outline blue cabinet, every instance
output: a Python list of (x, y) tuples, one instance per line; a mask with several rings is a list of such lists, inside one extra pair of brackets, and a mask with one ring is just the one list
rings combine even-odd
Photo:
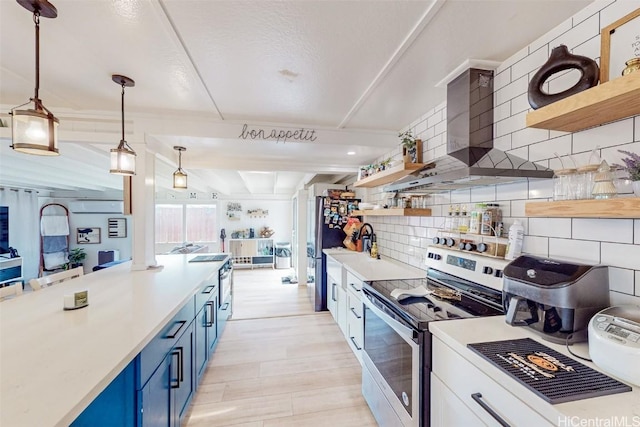
[(217, 294), (211, 300), (206, 302), (196, 316), (195, 325), (195, 355), (194, 360), (197, 382), (199, 382), (206, 369), (210, 354), (217, 341)]

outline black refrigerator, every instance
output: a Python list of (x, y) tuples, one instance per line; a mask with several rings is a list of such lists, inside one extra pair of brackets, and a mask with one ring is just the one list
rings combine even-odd
[(346, 236), (343, 229), (350, 217), (351, 212), (358, 209), (359, 199), (335, 199), (328, 197), (315, 197), (315, 219), (313, 241), (309, 243), (308, 256), (312, 258), (315, 271), (313, 281), (307, 284), (309, 296), (313, 302), (315, 311), (327, 311), (327, 289), (326, 256), (321, 249), (344, 247), (343, 242)]

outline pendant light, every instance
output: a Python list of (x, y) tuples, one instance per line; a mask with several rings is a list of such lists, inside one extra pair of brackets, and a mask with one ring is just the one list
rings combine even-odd
[(179, 152), (179, 165), (178, 169), (174, 172), (173, 177), (173, 188), (178, 189), (187, 189), (187, 176), (186, 172), (182, 169), (181, 164), (181, 156), (183, 151), (186, 151), (186, 148), (181, 146), (174, 146), (173, 148)]
[[(57, 10), (52, 4), (45, 0), (16, 0), (20, 5), (33, 13), (33, 20), (35, 24), (35, 86), (34, 97), (24, 104), (13, 108), (10, 113), (12, 117), (12, 148), (16, 151), (29, 154), (53, 156), (59, 155), (58, 146), (57, 128), (59, 124), (59, 120), (45, 107), (39, 97), (39, 29), (40, 17), (57, 18)], [(20, 108), (33, 102), (34, 109), (18, 110)]]
[(127, 76), (117, 75), (112, 75), (112, 80), (122, 87), (121, 96), (121, 108), (122, 130), (122, 137), (117, 148), (110, 150), (110, 174), (127, 175), (135, 175), (135, 163), (136, 153), (128, 144), (125, 139), (124, 99), (125, 87), (131, 87), (135, 86), (135, 82)]

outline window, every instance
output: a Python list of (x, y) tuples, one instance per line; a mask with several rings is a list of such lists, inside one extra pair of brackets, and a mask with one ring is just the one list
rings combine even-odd
[(217, 206), (213, 204), (157, 204), (155, 208), (156, 221), (155, 226), (155, 240), (157, 244), (169, 243), (167, 244), (199, 243), (204, 242), (213, 243), (217, 241)]

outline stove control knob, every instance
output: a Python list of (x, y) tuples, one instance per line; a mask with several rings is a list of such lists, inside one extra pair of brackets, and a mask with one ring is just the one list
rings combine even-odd
[(483, 274), (492, 274), (493, 272), (493, 268), (488, 266), (484, 266), (483, 269)]
[(428, 254), (428, 258), (433, 259), (434, 257), (434, 253), (430, 252)]
[(446, 246), (451, 247), (453, 247), (455, 244), (455, 240), (452, 238), (447, 238), (446, 241)]
[(477, 246), (477, 251), (480, 252), (486, 252), (488, 248), (486, 243), (479, 243)]
[(458, 248), (461, 250), (465, 250), (466, 246), (467, 245), (463, 242), (461, 242), (458, 244)]
[(442, 258), (441, 255), (437, 254), (434, 253), (433, 255), (433, 259), (438, 260), (440, 260)]
[(464, 249), (468, 251), (472, 251), (476, 250), (477, 246), (475, 244), (471, 243), (466, 243)]
[(439, 237), (433, 237), (432, 241), (434, 245), (435, 243), (436, 245), (440, 243), (439, 239), (440, 241)]
[(500, 278), (503, 277), (503, 271), (499, 269), (496, 269), (493, 275), (496, 277)]

